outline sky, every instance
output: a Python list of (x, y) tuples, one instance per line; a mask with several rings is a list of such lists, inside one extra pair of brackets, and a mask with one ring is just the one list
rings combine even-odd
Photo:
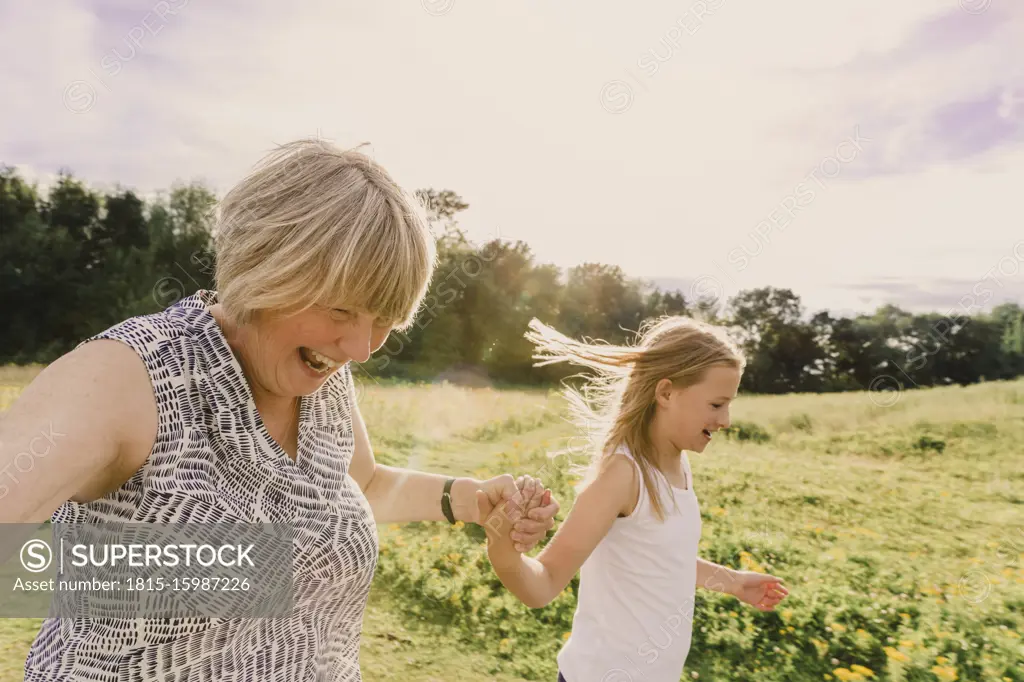
[(476, 241), (497, 237), (528, 242), (539, 261), (564, 267), (601, 261), (686, 294), (728, 297), (759, 285), (791, 288), (809, 311), (868, 312), (887, 302), (915, 311), (975, 313), (1003, 300), (1024, 300), (1024, 4), (1010, 0), (791, 0), (786, 3), (724, 0), (473, 3), (463, 0), (408, 0), (380, 3), (339, 0), (94, 0), (85, 2), (0, 0), (0, 162), (45, 185), (63, 167), (99, 189), (117, 184), (147, 193), (199, 179), (221, 195), (277, 143), (317, 135), (347, 148), (360, 144), (406, 188), (454, 189), (471, 205), (459, 221)]

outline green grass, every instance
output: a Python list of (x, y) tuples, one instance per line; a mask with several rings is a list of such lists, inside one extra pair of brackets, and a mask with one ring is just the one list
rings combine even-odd
[[(770, 572), (785, 579), (792, 594), (775, 613), (762, 614), (720, 594), (700, 592), (686, 678), (697, 671), (701, 680), (1024, 680), (1024, 651), (1019, 634), (1024, 628), (1024, 476), (1020, 444), (1024, 442), (1024, 381), (922, 390), (885, 396), (857, 393), (739, 398), (733, 409), (734, 434), (717, 438), (703, 455), (690, 455), (704, 522), (702, 557), (735, 567)], [(501, 588), (486, 562), (480, 529), (427, 523), (380, 527), (382, 554), (364, 624), (362, 663), (366, 680), (555, 679), (555, 654), (571, 627), (576, 581), (547, 608), (529, 611)], [(545, 458), (545, 453), (564, 448), (573, 434), (554, 392), (363, 385), (359, 401), (380, 461), (453, 474), (540, 473), (562, 501), (561, 522), (572, 501), (571, 475)], [(39, 621), (0, 620), (0, 680), (16, 679)]]
[(404, 680), (411, 682), (433, 682), (493, 680), (506, 682), (521, 679), (505, 672), (509, 665), (484, 652), (468, 649), (454, 638), (445, 625), (405, 616), (402, 601), (389, 598), (387, 592), (378, 588), (373, 591), (364, 618), (361, 653), (361, 665), (365, 682)]

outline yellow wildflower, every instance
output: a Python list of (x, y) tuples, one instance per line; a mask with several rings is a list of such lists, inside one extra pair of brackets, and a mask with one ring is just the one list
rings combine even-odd
[(933, 666), (931, 670), (940, 680), (944, 680), (949, 682), (953, 682), (958, 679), (958, 674), (954, 668), (946, 666)]
[(910, 660), (908, 656), (898, 650), (891, 647), (884, 647), (884, 650), (888, 657), (897, 661), (905, 663)]

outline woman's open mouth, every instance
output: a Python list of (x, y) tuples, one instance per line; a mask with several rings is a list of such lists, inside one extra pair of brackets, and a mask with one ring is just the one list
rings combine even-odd
[(706, 439), (711, 440), (712, 438), (712, 434), (710, 430), (706, 429), (705, 428), (702, 432)]
[(334, 360), (312, 349), (300, 346), (299, 351), (300, 358), (306, 366), (318, 375), (323, 376), (340, 367), (343, 363)]

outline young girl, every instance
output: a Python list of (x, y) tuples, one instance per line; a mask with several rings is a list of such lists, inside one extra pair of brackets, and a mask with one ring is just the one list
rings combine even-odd
[(598, 372), (581, 391), (565, 390), (575, 419), (598, 445), (573, 507), (552, 540), (535, 559), (516, 552), (512, 526), (521, 510), (514, 501), (492, 507), (485, 499), (478, 500), (482, 511), (490, 512), (486, 522), (489, 558), (502, 583), (530, 608), (540, 608), (551, 602), (581, 569), (578, 603), (570, 636), (558, 655), (559, 682), (678, 682), (690, 648), (695, 586), (731, 594), (763, 611), (771, 610), (789, 593), (778, 577), (726, 568), (697, 558), (702, 521), (686, 452), (702, 453), (717, 430), (729, 427), (729, 406), (736, 396), (746, 359), (721, 329), (684, 317), (668, 317), (644, 326), (637, 346), (626, 347), (580, 343), (533, 319), (527, 337), (537, 345), (538, 366), (566, 360)]

